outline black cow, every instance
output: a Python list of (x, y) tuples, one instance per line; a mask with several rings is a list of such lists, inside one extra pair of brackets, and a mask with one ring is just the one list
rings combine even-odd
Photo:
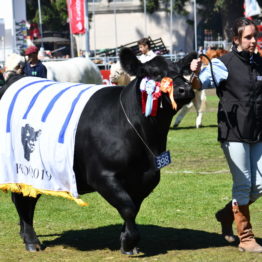
[[(143, 65), (129, 49), (123, 49), (120, 54), (120, 60), (123, 68), (131, 75), (135, 75), (136, 79), (125, 87), (110, 87), (101, 89), (94, 94), (86, 105), (81, 115), (76, 134), (74, 160), (74, 169), (76, 177), (78, 193), (82, 194), (96, 191), (104, 197), (108, 203), (115, 207), (123, 219), (124, 223), (120, 237), (121, 251), (126, 254), (136, 254), (136, 247), (140, 237), (137, 228), (135, 220), (141, 204), (157, 185), (160, 179), (160, 170), (156, 168), (154, 156), (165, 152), (167, 137), (172, 118), (176, 112), (172, 107), (169, 95), (164, 92), (160, 98), (157, 115), (145, 117), (142, 113), (141, 106), (141, 93), (139, 87), (141, 80), (145, 77), (158, 81), (165, 77), (173, 78), (174, 84), (174, 98), (177, 104), (177, 110), (190, 101), (194, 95), (191, 85), (183, 78), (181, 70), (190, 63), (192, 59), (196, 57), (196, 53), (192, 53), (177, 63), (173, 63), (159, 56)], [(33, 251), (41, 250), (41, 246), (33, 227), (33, 218), (35, 206), (38, 198), (24, 197), (20, 194), (12, 193), (12, 198), (20, 218), (20, 234), (28, 251)]]

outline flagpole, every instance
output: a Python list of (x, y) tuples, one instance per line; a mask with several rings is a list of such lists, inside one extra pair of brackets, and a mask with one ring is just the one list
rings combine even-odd
[(70, 54), (72, 59), (74, 56), (73, 38), (72, 29), (72, 13), (71, 4), (71, 0), (67, 0), (68, 6), (69, 22), (70, 38)]
[(195, 46), (195, 51), (197, 51), (197, 23), (196, 8), (196, 0), (194, 0), (194, 32), (195, 44), (194, 48)]
[(146, 15), (147, 11), (146, 4), (146, 0), (143, 0), (144, 4), (144, 24), (145, 22), (144, 27), (145, 33), (145, 37), (147, 37), (147, 13)]
[(93, 8), (92, 12), (93, 18), (93, 24), (94, 38), (94, 56), (96, 56), (96, 30), (95, 15), (95, 0), (93, 0)]
[(115, 56), (117, 56), (117, 48), (118, 44), (117, 33), (117, 28), (116, 13), (116, 0), (114, 0), (114, 20), (115, 34)]
[(38, 4), (39, 14), (39, 24), (40, 28), (41, 42), (41, 47), (43, 50), (43, 37), (42, 22), (41, 8), (41, 4), (40, 0), (38, 0)]
[(89, 56), (90, 54), (90, 45), (89, 28), (88, 11), (88, 0), (85, 0), (85, 56)]
[(170, 52), (171, 58), (172, 60), (173, 50), (173, 43), (172, 39), (173, 27), (173, 0), (170, 0)]

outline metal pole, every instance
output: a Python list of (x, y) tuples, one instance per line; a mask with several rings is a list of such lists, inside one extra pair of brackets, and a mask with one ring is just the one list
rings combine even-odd
[(194, 0), (194, 31), (195, 45), (195, 51), (197, 51), (197, 21), (196, 6), (196, 0)]
[(145, 26), (144, 24), (145, 35), (147, 38), (147, 11), (146, 4), (146, 0), (142, 0), (144, 1), (144, 20)]
[(73, 36), (71, 26), (71, 21), (70, 23), (70, 47), (71, 57), (74, 57), (74, 47)]
[(173, 43), (172, 39), (173, 29), (173, 0), (170, 0), (170, 53), (171, 59), (172, 61), (173, 49)]
[(117, 49), (118, 43), (117, 39), (118, 41), (117, 36), (117, 28), (116, 13), (116, 0), (114, 0), (114, 20), (115, 34), (115, 56), (117, 56)]
[(12, 7), (13, 23), (13, 39), (12, 48), (12, 52), (17, 52), (17, 46), (16, 31), (16, 22), (15, 15), (14, 4), (14, 0), (12, 0)]
[(88, 0), (85, 0), (85, 55), (86, 57), (89, 56), (90, 52), (90, 44), (89, 29), (88, 12)]
[(68, 0), (68, 8), (69, 18), (69, 22), (70, 38), (70, 52), (71, 58), (74, 57), (74, 47), (73, 40), (72, 29), (71, 25), (72, 15), (71, 4), (71, 0)]
[(43, 48), (43, 37), (42, 22), (41, 8), (41, 4), (40, 0), (38, 0), (38, 4), (39, 14), (39, 25), (40, 29), (41, 41), (41, 48)]
[(96, 56), (96, 31), (95, 16), (95, 1), (93, 0), (93, 13), (92, 11), (93, 17), (93, 24), (94, 26), (93, 25), (94, 37), (94, 56)]

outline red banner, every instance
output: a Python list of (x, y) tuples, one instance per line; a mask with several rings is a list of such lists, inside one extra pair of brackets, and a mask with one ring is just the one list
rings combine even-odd
[(85, 8), (84, 1), (86, 0), (67, 0), (67, 4), (69, 20), (72, 34), (84, 34), (85, 32)]

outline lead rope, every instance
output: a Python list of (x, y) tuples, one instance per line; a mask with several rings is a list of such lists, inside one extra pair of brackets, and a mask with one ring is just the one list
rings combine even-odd
[(122, 103), (122, 94), (123, 88), (120, 93), (120, 104), (124, 114), (128, 122), (135, 132), (145, 146), (155, 159), (156, 157), (156, 156), (149, 147), (144, 140), (135, 127), (132, 123), (128, 116), (127, 115)]

